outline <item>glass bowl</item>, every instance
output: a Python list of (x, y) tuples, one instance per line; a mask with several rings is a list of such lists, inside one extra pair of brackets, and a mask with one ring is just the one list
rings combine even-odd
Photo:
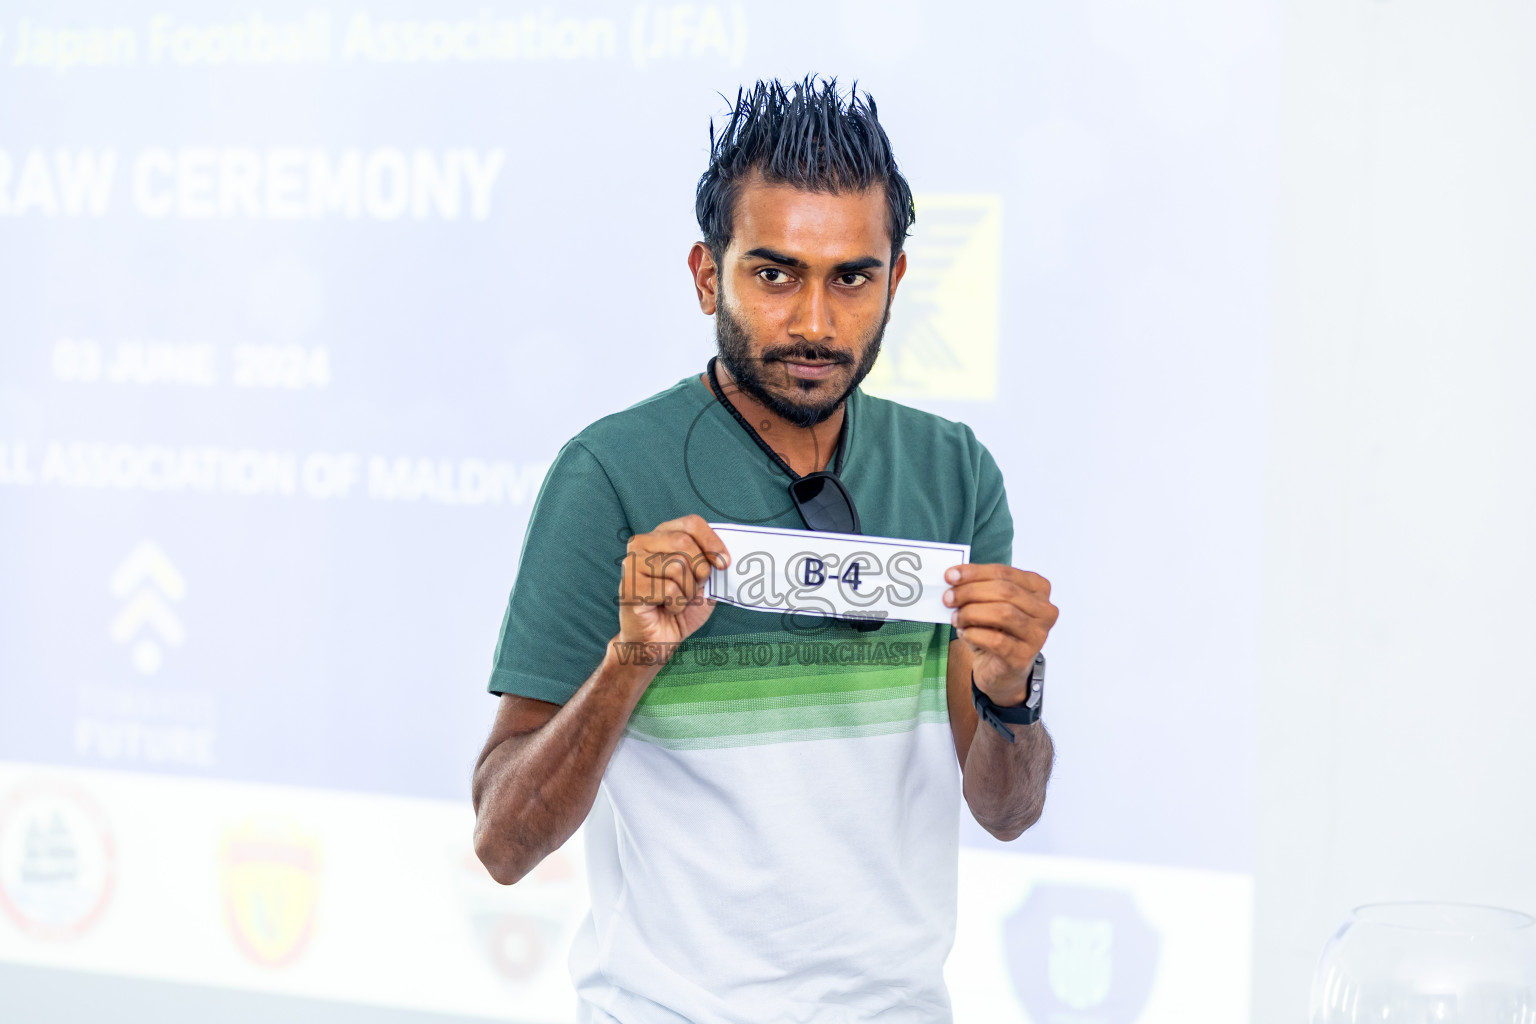
[(1536, 918), (1515, 911), (1485, 906), (1444, 903), (1382, 903), (1358, 907), (1326, 946), (1313, 980), (1310, 1024), (1536, 1024)]

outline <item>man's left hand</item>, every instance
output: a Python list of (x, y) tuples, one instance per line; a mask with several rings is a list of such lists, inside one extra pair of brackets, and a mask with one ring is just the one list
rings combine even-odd
[(952, 586), (944, 593), (944, 603), (955, 610), (950, 620), (973, 653), (973, 670), (976, 686), (1000, 707), (1019, 706), (1028, 696), (1029, 672), (1060, 612), (1050, 601), (1050, 582), (1040, 575), (1001, 564), (965, 564), (949, 568), (944, 577)]

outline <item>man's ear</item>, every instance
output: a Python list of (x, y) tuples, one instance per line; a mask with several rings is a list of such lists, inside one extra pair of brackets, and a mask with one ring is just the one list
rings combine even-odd
[(891, 271), (886, 315), (886, 323), (889, 324), (890, 314), (890, 308), (893, 303), (897, 288), (904, 275), (907, 268), (907, 254), (903, 251), (898, 253), (893, 263)]
[(710, 250), (703, 242), (695, 242), (690, 251), (687, 260), (694, 283), (701, 311), (707, 315), (714, 315), (717, 309), (718, 291), (718, 267)]

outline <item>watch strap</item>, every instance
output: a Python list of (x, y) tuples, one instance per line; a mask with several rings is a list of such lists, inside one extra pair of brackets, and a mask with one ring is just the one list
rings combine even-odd
[(997, 705), (976, 685), (973, 670), (971, 677), (973, 702), (979, 717), (995, 730), (1009, 743), (1017, 742), (1015, 735), (1008, 725), (1031, 725), (1041, 717), (1045, 661), (1043, 654), (1038, 654), (1031, 668), (1029, 692), (1024, 704), (1014, 707), (1005, 707)]

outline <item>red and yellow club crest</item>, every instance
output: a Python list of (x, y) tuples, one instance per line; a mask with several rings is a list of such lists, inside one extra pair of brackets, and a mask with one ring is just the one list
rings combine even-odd
[(258, 964), (276, 967), (295, 961), (305, 948), (314, 924), (319, 889), (320, 853), (317, 840), (286, 824), (248, 822), (226, 832), (221, 843), (220, 864), (226, 922), (241, 952)]

